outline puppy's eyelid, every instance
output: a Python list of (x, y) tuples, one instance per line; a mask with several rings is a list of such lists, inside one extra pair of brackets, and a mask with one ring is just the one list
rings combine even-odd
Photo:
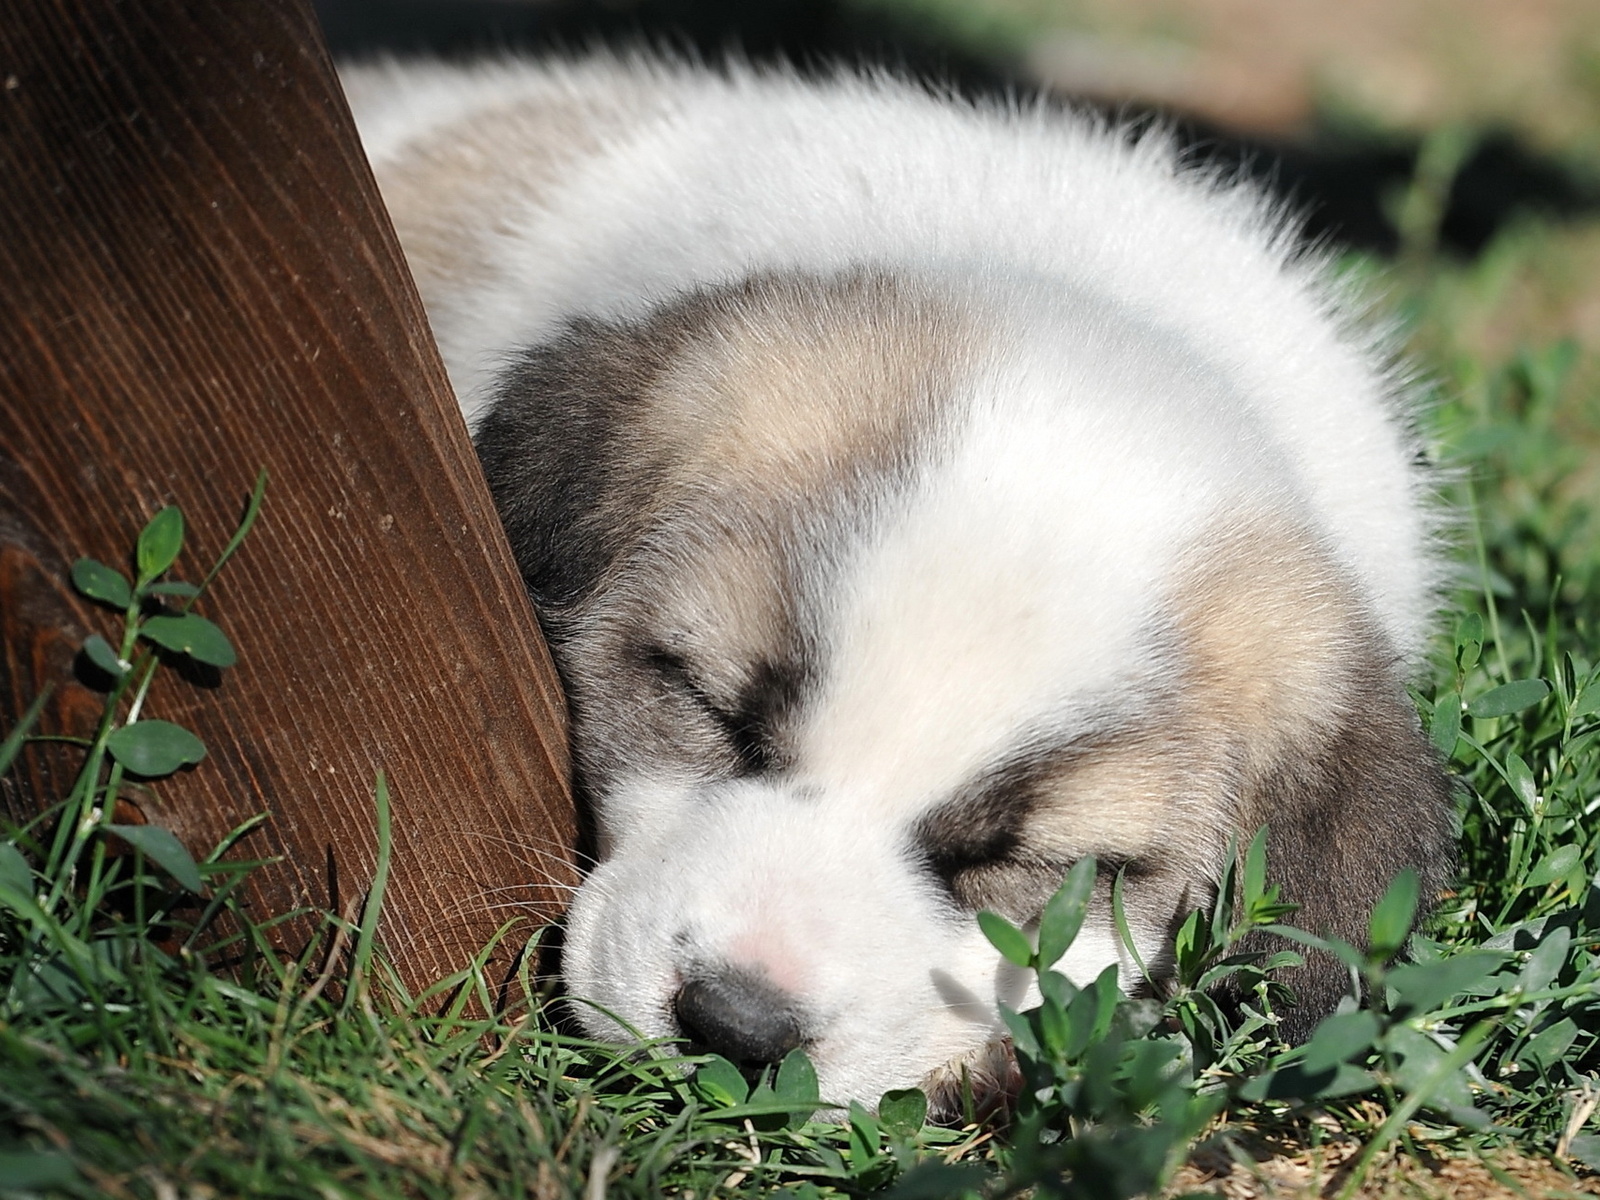
[(1016, 836), (1007, 831), (1001, 833), (958, 843), (948, 843), (935, 848), (924, 849), (923, 853), (935, 873), (948, 880), (967, 870), (1004, 865), (1014, 857), (1019, 847)]
[(660, 644), (648, 643), (632, 647), (633, 655), (640, 664), (663, 675), (674, 677), (688, 677), (689, 671), (686, 658), (679, 652)]
[(644, 647), (638, 651), (638, 657), (642, 664), (670, 685), (682, 691), (698, 705), (720, 720), (726, 718), (727, 714), (706, 689), (684, 655), (664, 647)]
[(647, 645), (637, 651), (640, 660), (671, 686), (679, 690), (708, 716), (717, 723), (729, 741), (743, 769), (750, 773), (758, 773), (771, 767), (771, 754), (765, 744), (761, 724), (750, 717), (720, 704), (701, 683), (684, 656), (663, 646)]

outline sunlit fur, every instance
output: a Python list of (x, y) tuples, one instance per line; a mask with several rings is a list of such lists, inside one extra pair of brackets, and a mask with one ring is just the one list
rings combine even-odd
[[(392, 64), (345, 72), (353, 107), (570, 697), (580, 793), (592, 810), (601, 857), (571, 907), (564, 974), (590, 1028), (604, 1035), (680, 1033), (673, 1000), (685, 982), (734, 968), (784, 997), (831, 1100), (920, 1083), (942, 1088), (1001, 1035), (995, 1002), (1024, 1003), (1026, 981), (985, 943), (971, 912), (990, 906), (1026, 923), (1079, 856), (1126, 868), (1133, 938), (1160, 988), (1173, 924), (1211, 896), (1230, 839), (1271, 823), (1273, 866), (1310, 925), (1359, 939), (1365, 909), (1403, 865), (1437, 888), (1449, 867), (1449, 795), (1401, 687), (1431, 621), (1436, 568), (1404, 389), (1327, 271), (1254, 191), (1180, 166), (1169, 143), (1045, 106), (969, 105), (882, 77), (827, 79), (602, 59), (576, 63)], [(1112, 928), (1104, 878), (1066, 971), (1081, 982), (1117, 961), (1126, 988), (1144, 983)], [(1308, 1000), (1292, 1034), (1336, 1000), (1343, 976), (1314, 964), (1288, 979)]]

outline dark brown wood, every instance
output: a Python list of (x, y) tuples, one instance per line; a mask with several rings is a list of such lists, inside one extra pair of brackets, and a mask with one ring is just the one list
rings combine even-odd
[[(258, 468), (272, 475), (263, 519), (201, 607), (232, 635), (242, 660), (212, 689), (168, 678), (154, 688), (145, 711), (195, 728), (211, 757), (141, 802), (147, 820), (170, 827), (197, 853), (260, 809), (273, 817), (239, 852), (284, 860), (255, 874), (251, 902), (266, 914), (304, 905), (349, 909), (374, 871), (373, 778), (385, 770), (393, 792), (395, 858), (381, 938), (413, 986), (460, 966), (504, 918), (556, 914), (573, 880), (573, 824), (559, 688), (306, 0), (196, 5), (182, 0), (8, 0), (0, 34), (0, 720), (8, 726), (44, 685), (66, 681), (81, 638), (112, 621), (73, 595), (66, 571), (80, 553), (123, 565), (137, 530), (164, 503), (180, 504), (192, 531), (182, 567), (196, 579), (227, 541)], [(63, 786), (61, 761), (32, 753), (6, 802), (14, 814)], [(70, 682), (56, 693), (45, 725), (85, 732), (99, 698)]]

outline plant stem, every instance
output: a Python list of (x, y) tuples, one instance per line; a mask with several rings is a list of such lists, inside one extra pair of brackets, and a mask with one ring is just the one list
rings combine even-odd
[(1502, 682), (1509, 682), (1511, 676), (1500, 629), (1497, 606), (1491, 585), (1487, 553), (1475, 491), (1469, 484), (1467, 491), (1481, 584), (1490, 630), (1499, 664)]

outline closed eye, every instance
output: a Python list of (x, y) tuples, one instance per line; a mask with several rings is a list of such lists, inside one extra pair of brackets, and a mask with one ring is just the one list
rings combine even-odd
[(1033, 854), (1011, 840), (1003, 850), (997, 842), (969, 847), (953, 853), (930, 855), (924, 860), (954, 904), (966, 913), (989, 908), (1020, 924), (1036, 919), (1046, 900), (1058, 887), (1072, 864)]
[(910, 852), (937, 881), (956, 907), (969, 912), (988, 907), (1017, 922), (1034, 919), (1073, 863), (1054, 850), (1042, 852), (1027, 836), (1036, 807), (1053, 794), (1061, 775), (1084, 749), (1082, 742), (1028, 746), (970, 779), (950, 797), (923, 815), (911, 829)]
[(979, 831), (976, 837), (935, 840), (925, 836), (922, 840), (922, 851), (928, 868), (953, 895), (962, 877), (976, 870), (1004, 865), (1015, 855), (1019, 847), (1019, 837), (1011, 828), (999, 827)]
[(714, 698), (682, 655), (663, 647), (651, 646), (641, 651), (640, 656), (645, 665), (657, 674), (671, 689), (690, 700), (701, 712), (716, 724), (733, 753), (741, 776), (760, 774), (772, 769), (773, 757), (762, 721), (754, 713), (726, 708)]
[(1022, 806), (962, 803), (947, 805), (925, 816), (913, 830), (912, 852), (937, 881), (955, 906), (967, 912), (989, 907), (1014, 920), (1026, 921), (1035, 915), (1050, 891), (1049, 881), (1065, 872), (1055, 864), (1038, 862), (1024, 847), (1019, 828), (1027, 813)]

